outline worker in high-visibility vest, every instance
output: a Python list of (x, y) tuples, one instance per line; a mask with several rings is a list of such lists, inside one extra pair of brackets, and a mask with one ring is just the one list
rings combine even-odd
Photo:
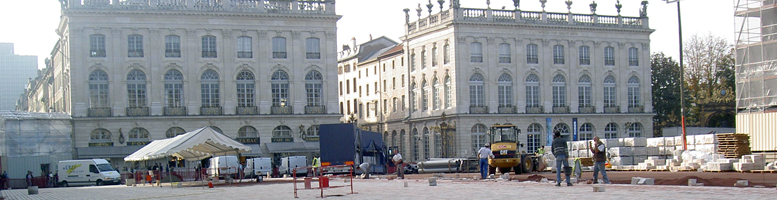
[(316, 176), (317, 169), (321, 167), (320, 157), (314, 157), (312, 163), (313, 171), (313, 175)]

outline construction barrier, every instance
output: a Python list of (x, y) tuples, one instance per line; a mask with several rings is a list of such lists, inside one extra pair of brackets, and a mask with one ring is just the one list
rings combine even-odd
[[(293, 169), (293, 173), (294, 197), (298, 199), (298, 190), (320, 190), (320, 197), (324, 199), (324, 190), (329, 189), (346, 187), (350, 187), (350, 193), (346, 194), (355, 194), (353, 191), (353, 176), (354, 174), (352, 165), (335, 165), (331, 166), (325, 166), (313, 168), (314, 167), (298, 167)], [(328, 171), (336, 168), (348, 168), (349, 170), (347, 174), (341, 175), (332, 175), (331, 174), (323, 175)], [(346, 179), (350, 179), (347, 185), (334, 185), (329, 183), (332, 178)], [(306, 169), (312, 176), (301, 178), (296, 176), (297, 169)], [(298, 188), (297, 183), (301, 181), (303, 182), (304, 188)], [(318, 187), (314, 187), (312, 183), (314, 181), (318, 181)]]

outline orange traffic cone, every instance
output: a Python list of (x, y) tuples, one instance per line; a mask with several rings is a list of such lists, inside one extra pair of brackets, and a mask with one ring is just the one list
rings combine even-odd
[(208, 185), (209, 188), (213, 188), (214, 187), (212, 181), (213, 180), (209, 180)]

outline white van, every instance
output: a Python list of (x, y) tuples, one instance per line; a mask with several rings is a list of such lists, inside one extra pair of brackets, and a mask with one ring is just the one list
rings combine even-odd
[(209, 159), (210, 163), (208, 169), (208, 174), (211, 176), (217, 176), (222, 178), (226, 175), (229, 175), (235, 178), (239, 163), (237, 156), (217, 156)]
[(253, 158), (251, 159), (247, 159), (245, 172), (247, 177), (266, 176), (268, 172), (272, 173), (272, 159), (270, 158)]
[(121, 179), (120, 174), (115, 170), (107, 160), (103, 159), (88, 159), (84, 160), (63, 160), (58, 163), (59, 184), (66, 187), (73, 185), (91, 185), (116, 184), (121, 184)]
[[(306, 156), (290, 156), (288, 157), (283, 157), (281, 160), (281, 165), (279, 169), (279, 173), (283, 174), (287, 174), (291, 175), (295, 167), (307, 167), (308, 165), (307, 161)], [(306, 175), (308, 171), (307, 169), (303, 168), (301, 169), (297, 169), (296, 173), (298, 176), (301, 175)]]

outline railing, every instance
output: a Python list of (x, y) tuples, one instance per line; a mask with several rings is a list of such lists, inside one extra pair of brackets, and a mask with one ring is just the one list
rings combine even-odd
[(549, 23), (559, 24), (568, 23), (568, 14), (562, 13), (547, 13), (546, 16)]
[(470, 106), (470, 114), (487, 114), (488, 112), (488, 107), (486, 106)]
[(522, 20), (531, 21), (540, 21), (542, 18), (542, 13), (540, 12), (521, 12), (521, 18)]
[(126, 110), (126, 115), (129, 116), (148, 116), (149, 114), (149, 108), (147, 107), (127, 107)]
[(441, 21), (445, 21), (449, 19), (450, 17), (450, 10), (447, 10), (440, 13), (440, 19)]
[(167, 116), (180, 116), (187, 115), (186, 107), (165, 107), (164, 110), (164, 115)]
[(500, 56), (499, 59), (499, 63), (511, 63), (511, 57), (507, 56), (506, 57)]
[(617, 25), (618, 23), (618, 17), (614, 16), (597, 16), (598, 20), (598, 24), (613, 25)]
[(96, 108), (90, 108), (89, 107), (87, 116), (90, 117), (108, 117), (112, 116), (111, 108), (109, 107), (98, 107)]
[(553, 112), (554, 113), (570, 113), (569, 107), (567, 106), (555, 106), (552, 108)]
[(117, 1), (111, 0), (83, 0), (83, 3), (77, 0), (78, 4), (66, 0), (65, 9), (110, 9), (133, 10), (186, 10), (209, 11), (232, 11), (243, 12), (288, 13), (317, 14), (335, 14), (334, 6), (334, 1), (322, 0), (190, 0), (121, 0)]
[(287, 53), (285, 52), (274, 52), (272, 53), (273, 57), (274, 58), (278, 58), (283, 59), (287, 58)]
[(516, 108), (515, 106), (499, 106), (498, 109), (498, 113), (503, 114), (510, 114), (517, 113)]
[(325, 114), (326, 112), (326, 107), (322, 105), (318, 106), (305, 106), (305, 113), (308, 114)]
[(579, 107), (578, 110), (579, 113), (593, 113), (595, 112), (595, 108), (591, 106), (587, 106), (589, 107)]
[(573, 21), (577, 24), (592, 24), (594, 23), (593, 16), (591, 15), (573, 14)]
[(258, 110), (256, 106), (251, 106), (253, 107), (236, 107), (236, 113), (239, 115), (254, 115), (258, 114)]
[(637, 27), (642, 27), (642, 20), (641, 18), (633, 17), (623, 17), (622, 20), (623, 25), (626, 26)]
[(237, 57), (240, 58), (252, 58), (252, 52), (244, 51), (238, 51), (237, 53)]
[(605, 106), (604, 109), (604, 113), (620, 113), (620, 107), (618, 106)]
[(628, 108), (628, 112), (631, 113), (643, 113), (644, 111), (644, 107), (642, 106), (629, 106)]
[(427, 25), (427, 20), (422, 20), (420, 21), (419, 22), (419, 27), (422, 28), (426, 27)]
[(221, 115), (223, 114), (221, 106), (212, 106), (208, 107), (205, 106), (201, 107), (200, 108), (200, 115)]
[(482, 55), (472, 55), (471, 58), (471, 62), (476, 63), (481, 63), (483, 62), (483, 58)]
[(439, 20), (439, 16), (437, 15), (433, 15), (429, 17), (429, 24), (432, 25), (436, 24), (440, 21), (437, 20)]
[(217, 52), (215, 51), (202, 51), (202, 58), (217, 58)]
[(278, 106), (272, 106), (271, 109), (271, 114), (292, 114), (293, 111), (292, 106), (282, 106), (284, 107)]
[(493, 10), (492, 13), (493, 20), (499, 22), (514, 22), (515, 20), (515, 15), (514, 17), (515, 12), (514, 11), (500, 10)]
[(485, 21), (486, 19), (486, 10), (484, 9), (463, 9), (464, 20), (471, 21)]
[(544, 111), (543, 106), (527, 106), (526, 109), (526, 113), (535, 114), (544, 113)]
[(165, 57), (180, 58), (181, 56), (181, 52), (179, 51), (166, 51), (165, 53)]
[(320, 59), (320, 53), (316, 52), (307, 52), (306, 55), (306, 59)]

